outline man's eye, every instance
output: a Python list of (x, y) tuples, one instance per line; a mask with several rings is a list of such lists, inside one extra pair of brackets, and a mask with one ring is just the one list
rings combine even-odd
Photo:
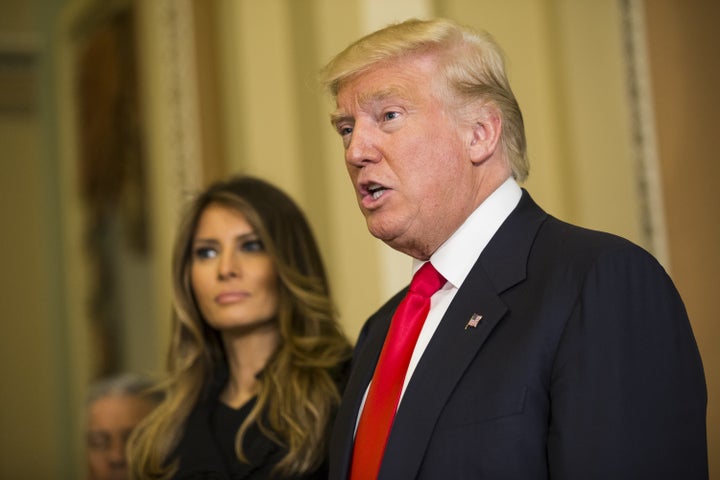
[(346, 136), (352, 133), (353, 132), (353, 128), (348, 126), (344, 127), (339, 127), (338, 129), (338, 133), (342, 136)]
[(216, 250), (212, 248), (208, 247), (196, 247), (193, 253), (195, 258), (202, 259), (214, 258), (217, 254)]
[(95, 450), (104, 450), (108, 448), (110, 443), (110, 439), (108, 435), (103, 433), (96, 433), (89, 433), (87, 437), (87, 442), (88, 448)]
[(383, 114), (383, 118), (385, 121), (392, 120), (399, 117), (400, 113), (395, 111), (390, 111)]
[(247, 252), (258, 252), (265, 251), (264, 245), (260, 239), (254, 239), (250, 240), (247, 240), (243, 242), (241, 246), (241, 250)]

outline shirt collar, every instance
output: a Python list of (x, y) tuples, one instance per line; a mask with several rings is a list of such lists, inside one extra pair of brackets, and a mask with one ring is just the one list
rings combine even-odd
[[(483, 250), (508, 216), (515, 208), (519, 202), (522, 195), (522, 189), (511, 176), (474, 210), (463, 223), (431, 256), (430, 261), (439, 273), (456, 288), (460, 287)], [(424, 262), (419, 260), (413, 260), (413, 274), (417, 271)]]

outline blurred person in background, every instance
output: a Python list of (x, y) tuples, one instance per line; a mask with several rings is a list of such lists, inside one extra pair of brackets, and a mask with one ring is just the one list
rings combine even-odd
[(96, 381), (89, 389), (87, 396), (86, 431), (85, 435), (87, 456), (87, 480), (125, 480), (129, 478), (126, 454), (127, 441), (132, 431), (139, 422), (160, 403), (163, 397), (162, 393), (152, 390), (153, 384), (150, 379), (136, 374), (126, 373)]

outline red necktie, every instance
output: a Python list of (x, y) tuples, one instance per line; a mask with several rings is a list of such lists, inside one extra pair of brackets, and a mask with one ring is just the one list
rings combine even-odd
[(410, 359), (423, 324), (430, 308), (430, 297), (445, 283), (445, 279), (434, 269), (430, 262), (426, 262), (414, 276), (408, 292), (398, 307), (394, 315), (379, 358), (356, 432), (350, 480), (368, 480), (377, 478), (385, 447), (393, 421)]

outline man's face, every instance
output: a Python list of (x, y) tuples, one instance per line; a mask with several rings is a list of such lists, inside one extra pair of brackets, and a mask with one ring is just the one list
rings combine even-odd
[(358, 202), (371, 233), (392, 247), (420, 259), (426, 259), (454, 232), (475, 207), (476, 178), (467, 148), (472, 140), (472, 127), (460, 123), (449, 112), (437, 87), (436, 68), (432, 57), (425, 55), (393, 62), (381, 63), (347, 81), (341, 86), (337, 96), (337, 110), (333, 115), (333, 123), (343, 140), (347, 168), (356, 191)]
[(88, 464), (88, 480), (127, 480), (128, 472), (125, 451), (127, 440), (132, 430), (153, 408), (153, 403), (141, 397), (130, 395), (108, 395), (95, 401), (89, 408), (88, 426), (86, 435)]

